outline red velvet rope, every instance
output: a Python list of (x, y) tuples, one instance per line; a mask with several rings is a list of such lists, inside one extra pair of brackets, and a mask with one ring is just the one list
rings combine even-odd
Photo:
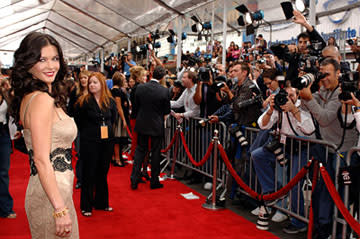
[(129, 130), (128, 126), (126, 126), (127, 132), (130, 138), (132, 139), (132, 135), (130, 130)]
[(360, 224), (354, 219), (345, 206), (342, 201), (329, 175), (325, 168), (322, 166), (321, 168), (320, 166), (320, 171), (325, 183), (327, 188), (337, 207), (343, 216), (346, 221), (355, 232), (359, 235), (360, 235)]
[(162, 153), (165, 153), (170, 150), (173, 145), (178, 134), (178, 130), (176, 130), (172, 139), (170, 143), (167, 148), (161, 150)]
[[(312, 238), (313, 226), (313, 211), (312, 204), (312, 200), (311, 198), (310, 206), (309, 219), (308, 228), (307, 239), (311, 239)], [(314, 161), (313, 173), (312, 186), (312, 196), (313, 194), (316, 186), (317, 180), (319, 167), (318, 169), (318, 161)]]
[(209, 158), (211, 154), (214, 144), (213, 142), (210, 142), (209, 147), (204, 157), (198, 162), (195, 161), (192, 156), (185, 141), (184, 135), (183, 132), (180, 132), (180, 134), (183, 144), (185, 150), (187, 154), (187, 155), (192, 163), (194, 165), (198, 167), (203, 165)]
[(227, 167), (229, 171), (241, 188), (242, 188), (252, 197), (258, 200), (270, 201), (273, 200), (277, 199), (283, 196), (289, 192), (306, 174), (308, 170), (308, 167), (311, 165), (312, 161), (309, 161), (306, 166), (301, 169), (300, 171), (287, 185), (275, 192), (270, 194), (264, 195), (259, 194), (246, 185), (236, 172), (232, 166), (230, 162), (222, 145), (218, 143), (218, 148), (223, 160)]

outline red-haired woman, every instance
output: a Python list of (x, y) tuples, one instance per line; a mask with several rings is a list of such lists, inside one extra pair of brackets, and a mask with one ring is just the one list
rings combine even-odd
[(82, 159), (82, 178), (81, 195), (80, 208), (83, 216), (91, 216), (93, 208), (100, 210), (110, 211), (114, 210), (109, 205), (107, 175), (111, 158), (113, 153), (113, 140), (112, 125), (114, 124), (117, 114), (116, 104), (107, 87), (105, 76), (98, 72), (90, 74), (88, 85), (88, 94), (80, 97), (77, 103), (75, 113), (75, 117), (80, 133), (80, 152)]

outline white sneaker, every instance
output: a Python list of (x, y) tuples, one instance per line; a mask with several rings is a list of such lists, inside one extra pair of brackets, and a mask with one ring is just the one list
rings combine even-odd
[(206, 190), (211, 190), (212, 189), (212, 185), (214, 185), (210, 182), (206, 182), (203, 187), (205, 191)]
[(251, 211), (251, 215), (252, 214), (256, 216), (260, 215), (259, 214), (259, 212), (260, 208), (259, 207), (255, 208), (255, 209)]
[(276, 211), (276, 212), (271, 219), (274, 223), (275, 222), (279, 223), (284, 221), (289, 218), (288, 217), (288, 216), (284, 214), (279, 211)]

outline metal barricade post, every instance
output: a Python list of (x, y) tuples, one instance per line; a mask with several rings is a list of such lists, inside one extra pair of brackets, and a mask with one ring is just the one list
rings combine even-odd
[(212, 200), (211, 204), (210, 204), (206, 202), (201, 206), (203, 207), (210, 210), (219, 210), (224, 208), (217, 205), (216, 204), (216, 192), (217, 186), (216, 188), (217, 180), (217, 166), (218, 152), (217, 148), (218, 146), (219, 134), (218, 130), (214, 130), (214, 136), (213, 140), (214, 144), (214, 148), (213, 167), (213, 176), (212, 195)]
[(170, 176), (166, 175), (162, 178), (165, 180), (170, 179), (170, 180), (174, 180), (175, 178), (174, 174), (176, 161), (178, 152), (179, 144), (179, 137), (181, 130), (182, 132), (181, 125), (178, 121), (175, 132), (175, 143), (172, 163), (171, 167)]

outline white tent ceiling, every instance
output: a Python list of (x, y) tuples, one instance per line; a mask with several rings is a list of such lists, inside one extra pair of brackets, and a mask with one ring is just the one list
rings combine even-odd
[[(284, 16), (280, 7), (281, 0), (241, 0), (235, 1), (227, 0), (0, 0), (0, 18), (2, 23), (0, 27), (0, 50), (12, 51), (16, 49), (25, 35), (32, 31), (41, 31), (52, 35), (61, 43), (65, 56), (72, 57), (91, 52), (110, 43), (115, 43), (120, 40), (144, 35), (157, 29), (166, 30), (170, 27), (176, 27), (175, 18), (180, 17), (184, 18), (182, 27), (186, 31), (190, 31), (189, 26), (194, 23), (190, 18), (194, 14), (204, 21), (211, 20), (213, 9), (215, 13), (215, 22), (213, 26), (213, 32), (221, 32), (223, 28), (223, 11), (224, 1), (228, 4), (227, 20), (229, 29), (240, 31), (235, 19), (240, 15), (234, 8), (242, 3), (246, 4), (250, 10), (262, 9), (265, 13), (265, 19), (272, 22), (283, 21)], [(336, 7), (346, 6), (349, 1), (337, 0)]]

